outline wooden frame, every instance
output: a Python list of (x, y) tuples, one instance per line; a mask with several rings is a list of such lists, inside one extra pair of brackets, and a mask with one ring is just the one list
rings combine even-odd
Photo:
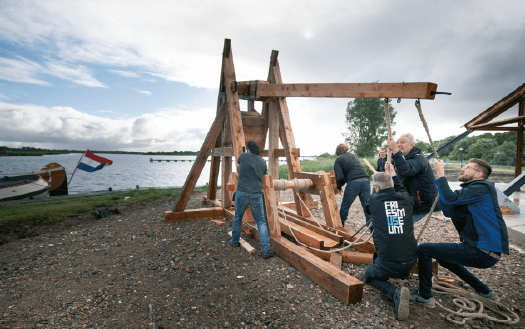
[[(246, 145), (246, 140), (254, 139), (262, 149), (261, 156), (268, 157), (268, 175), (263, 176), (263, 187), (271, 246), (278, 256), (292, 265), (345, 304), (360, 302), (363, 295), (363, 283), (341, 270), (342, 262), (370, 263), (376, 247), (370, 243), (356, 245), (355, 250), (326, 254), (293, 243), (284, 238), (282, 234), (295, 235), (302, 244), (321, 250), (329, 250), (341, 246), (343, 240), (356, 240), (343, 228), (334, 194), (335, 184), (333, 173), (310, 173), (302, 172), (291, 123), (286, 97), (374, 97), (434, 99), (437, 85), (429, 82), (419, 83), (363, 83), (283, 84), (278, 59), (278, 51), (273, 50), (270, 57), (268, 80), (236, 81), (230, 40), (226, 39), (224, 45), (216, 117), (196, 159), (173, 211), (165, 211), (165, 218), (167, 222), (215, 217), (224, 217), (231, 221), (234, 217), (232, 195), (237, 185), (237, 175), (232, 170), (232, 160), (237, 160)], [(285, 157), (289, 170), (289, 179), (310, 179), (311, 187), (303, 191), (295, 191), (293, 206), (278, 207), (273, 178), (278, 176), (279, 157)], [(211, 163), (207, 198), (215, 207), (190, 210), (184, 210), (207, 159), (211, 155)], [(322, 224), (312, 217), (309, 208), (318, 207), (318, 202), (312, 199), (312, 194), (320, 196), (326, 222)], [(251, 216), (251, 212), (247, 211), (243, 220), (243, 229), (258, 239), (257, 228)], [(239, 99), (248, 100), (248, 111), (240, 111)], [(221, 199), (217, 199), (217, 185), (219, 177), (219, 167), (222, 187)], [(263, 101), (263, 106), (260, 115), (254, 108), (254, 101)], [(269, 144), (265, 150), (266, 138)]]

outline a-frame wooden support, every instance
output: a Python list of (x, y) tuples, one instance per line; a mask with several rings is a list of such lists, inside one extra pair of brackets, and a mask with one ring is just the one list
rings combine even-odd
[[(523, 152), (523, 141), (525, 126), (525, 83), (503, 98), (471, 120), (464, 125), (468, 132), (477, 131), (517, 131), (516, 150), (516, 158), (515, 177), (519, 176), (522, 172)], [(512, 108), (512, 107), (518, 104), (518, 116), (516, 117), (492, 121), (496, 117)], [(512, 123), (517, 123), (517, 126), (505, 126)]]
[[(320, 250), (327, 250), (339, 246), (343, 240), (356, 240), (342, 226), (334, 191), (335, 180), (332, 174), (302, 172), (291, 123), (286, 97), (377, 97), (434, 99), (437, 84), (430, 83), (397, 83), (379, 84), (375, 83), (311, 84), (283, 84), (278, 59), (278, 51), (272, 51), (267, 80), (237, 81), (234, 66), (230, 40), (226, 39), (224, 45), (216, 117), (188, 176), (173, 211), (166, 211), (164, 219), (168, 222), (216, 217), (225, 217), (232, 221), (234, 214), (231, 197), (237, 186), (237, 175), (232, 169), (232, 160), (237, 160), (248, 140), (255, 140), (261, 148), (261, 156), (268, 158), (268, 175), (263, 176), (263, 190), (272, 248), (276, 253), (345, 304), (360, 302), (363, 294), (363, 283), (341, 270), (341, 262), (358, 261), (364, 263), (370, 262), (375, 249), (372, 243), (364, 243), (355, 247), (363, 254), (348, 251), (335, 254), (326, 261), (316, 253), (288, 241), (281, 234), (296, 234), (302, 243)], [(294, 192), (294, 208), (278, 207), (274, 187), (274, 179), (278, 178), (278, 157), (286, 157), (290, 180), (297, 179), (308, 180), (311, 184), (309, 189)], [(211, 162), (207, 198), (216, 207), (186, 210), (186, 206), (207, 159), (211, 154)], [(319, 195), (324, 213), (325, 223), (321, 224), (311, 216), (309, 209), (318, 205), (312, 199), (311, 194)], [(247, 211), (243, 220), (243, 228), (258, 238), (256, 224), (250, 219), (252, 211)], [(216, 194), (220, 168), (222, 168), (221, 177), (222, 192), (220, 200)], [(248, 111), (240, 111), (239, 98), (248, 100)], [(254, 110), (254, 101), (263, 101), (261, 114)]]

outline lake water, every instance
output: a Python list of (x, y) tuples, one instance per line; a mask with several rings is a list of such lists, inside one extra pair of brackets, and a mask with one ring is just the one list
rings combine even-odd
[[(89, 173), (81, 170), (76, 171), (68, 188), (70, 194), (107, 190), (111, 187), (114, 191), (124, 189), (134, 189), (137, 185), (141, 188), (146, 187), (182, 187), (194, 163), (196, 156), (172, 156), (150, 155), (116, 154), (107, 154), (98, 154), (113, 161), (113, 164), (93, 173)], [(37, 156), (9, 157), (0, 157), (0, 174), (7, 173), (29, 172), (40, 170), (48, 164), (54, 162), (58, 163), (64, 167), (69, 181), (81, 156), (80, 153), (69, 154)], [(210, 162), (207, 162), (197, 182), (197, 186), (204, 186), (209, 180)], [(167, 162), (150, 162), (150, 158), (166, 160), (178, 160)], [(218, 185), (222, 184), (219, 177)], [(312, 160), (316, 157), (307, 157)], [(234, 171), (236, 166), (232, 166)]]

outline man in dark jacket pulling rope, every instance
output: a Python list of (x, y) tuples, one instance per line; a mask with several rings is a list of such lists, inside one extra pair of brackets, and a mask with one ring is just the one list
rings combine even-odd
[(260, 148), (255, 141), (248, 141), (247, 148), (249, 152), (240, 154), (237, 161), (239, 166), (237, 189), (235, 193), (235, 214), (232, 229), (232, 238), (229, 244), (234, 247), (239, 247), (240, 234), (242, 223), (242, 219), (248, 205), (250, 206), (254, 219), (256, 222), (261, 245), (262, 257), (267, 258), (274, 256), (274, 252), (270, 250), (269, 235), (268, 228), (266, 223), (263, 198), (262, 189), (262, 176), (267, 173), (267, 169), (266, 162), (259, 155)]
[[(334, 164), (334, 172), (338, 190), (341, 190), (342, 186), (346, 184), (342, 202), (340, 208), (340, 215), (343, 228), (348, 215), (349, 209), (358, 195), (364, 211), (365, 207), (365, 203), (370, 195), (370, 182), (369, 177), (356, 155), (352, 153), (348, 153), (349, 147), (347, 144), (342, 143), (337, 146), (336, 151), (337, 158)], [(365, 211), (366, 222), (369, 222), (369, 216)]]
[(386, 172), (379, 172), (373, 175), (373, 184), (376, 194), (371, 195), (366, 204), (366, 212), (371, 215), (374, 243), (377, 251), (371, 264), (367, 266), (365, 273), (365, 282), (384, 292), (388, 298), (394, 301), (394, 315), (399, 320), (406, 320), (409, 315), (409, 290), (405, 287), (398, 288), (389, 282), (389, 278), (398, 278), (405, 277), (415, 265), (417, 261), (417, 244), (414, 233), (412, 214), (413, 199), (406, 191), (392, 166), (386, 163)]
[(492, 171), (491, 167), (486, 161), (478, 159), (470, 159), (467, 165), (460, 170), (459, 181), (463, 182), (460, 190), (451, 191), (444, 173), (444, 162), (435, 159), (434, 165), (438, 178), (435, 183), (438, 187), (444, 215), (451, 218), (454, 225), (459, 234), (461, 243), (427, 243), (419, 245), (418, 249), (419, 265), (419, 290), (411, 293), (412, 300), (430, 307), (435, 307), (435, 301), (431, 293), (432, 281), (432, 261), (433, 257), (442, 266), (454, 273), (473, 288), (477, 294), (491, 300), (498, 301), (500, 297), (464, 267), (489, 268), (495, 265), (500, 259), (502, 253), (509, 254), (509, 249), (507, 228), (498, 204), (497, 195), (494, 183), (486, 181)]
[[(438, 194), (437, 188), (434, 184), (435, 177), (431, 167), (420, 148), (414, 146), (415, 140), (412, 134), (406, 133), (399, 138), (396, 143), (393, 138), (388, 138), (387, 143), (392, 153), (392, 160), (397, 173), (402, 180), (403, 184), (414, 200), (414, 215), (413, 217), (414, 223), (420, 220), (430, 212), (432, 205)], [(441, 209), (439, 201), (434, 210), (435, 215), (439, 213)]]

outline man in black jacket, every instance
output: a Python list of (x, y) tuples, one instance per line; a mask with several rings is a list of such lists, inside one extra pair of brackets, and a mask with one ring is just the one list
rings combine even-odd
[[(431, 167), (420, 148), (414, 146), (415, 140), (412, 134), (407, 133), (402, 135), (396, 142), (390, 137), (387, 141), (388, 146), (393, 154), (392, 159), (396, 172), (402, 180), (403, 184), (414, 200), (414, 214), (413, 219), (414, 223), (421, 219), (430, 212), (432, 205), (438, 194), (437, 188), (434, 183), (435, 177)], [(434, 210), (435, 215), (439, 213), (441, 209), (439, 201)]]
[(411, 294), (411, 300), (415, 301), (429, 307), (435, 307), (435, 301), (431, 293), (432, 281), (432, 259), (455, 274), (473, 288), (477, 294), (491, 300), (498, 301), (499, 297), (492, 290), (469, 271), (465, 267), (484, 268), (489, 268), (495, 265), (500, 259), (502, 253), (509, 254), (508, 232), (499, 207), (494, 183), (486, 181), (492, 170), (490, 165), (486, 161), (479, 159), (470, 159), (467, 165), (460, 170), (459, 181), (463, 182), (459, 190), (451, 191), (444, 173), (444, 161), (435, 160), (434, 165), (438, 178), (435, 183), (438, 187), (445, 216), (450, 217), (459, 235), (461, 243), (425, 243), (418, 246), (419, 267), (419, 289)]
[(387, 163), (385, 167), (386, 172), (380, 172), (373, 175), (373, 185), (377, 193), (370, 196), (366, 204), (366, 212), (370, 214), (373, 227), (373, 239), (377, 251), (371, 264), (367, 266), (365, 273), (365, 282), (384, 292), (388, 298), (394, 301), (394, 314), (398, 320), (406, 320), (409, 315), (409, 290), (405, 287), (398, 288), (389, 282), (389, 278), (399, 278), (407, 276), (417, 261), (417, 243), (415, 239), (412, 219), (413, 199), (406, 191), (392, 166)]
[[(366, 201), (370, 195), (370, 182), (369, 177), (356, 155), (352, 153), (348, 153), (349, 147), (347, 144), (342, 143), (337, 146), (336, 151), (337, 158), (334, 164), (334, 172), (338, 190), (342, 190), (342, 186), (346, 184), (342, 202), (340, 208), (340, 215), (343, 228), (347, 218), (349, 210), (356, 197), (358, 196), (364, 211)], [(369, 222), (369, 217), (365, 211), (366, 222)]]

